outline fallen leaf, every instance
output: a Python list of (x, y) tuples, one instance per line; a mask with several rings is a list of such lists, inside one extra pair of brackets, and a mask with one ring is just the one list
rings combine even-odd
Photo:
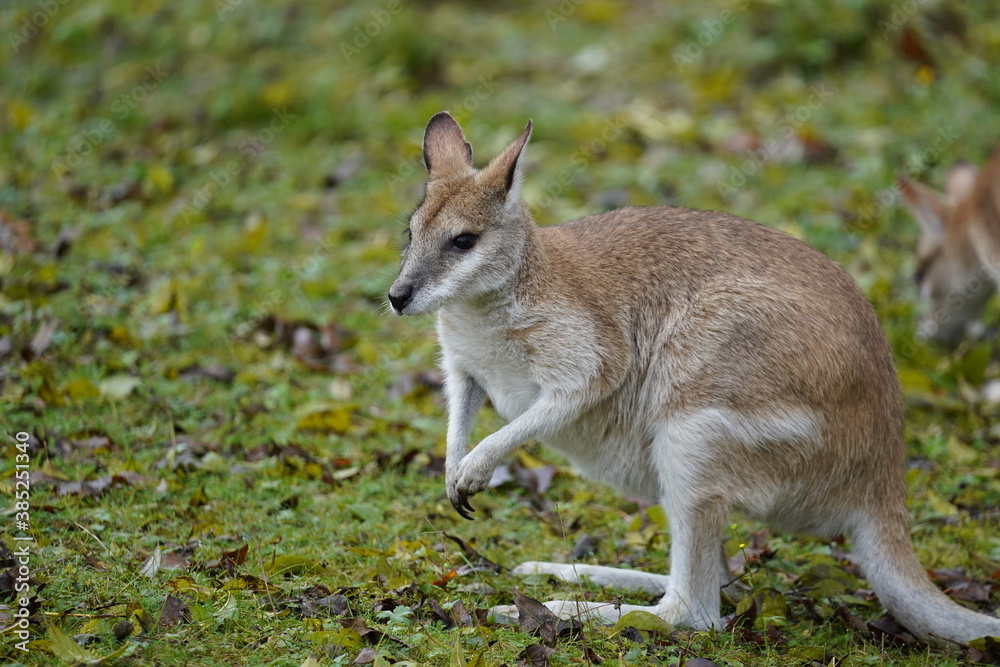
[(301, 575), (313, 573), (313, 574), (325, 572), (325, 568), (314, 561), (304, 557), (293, 555), (281, 555), (273, 558), (266, 568), (267, 573), (273, 575)]
[(616, 622), (612, 628), (612, 632), (620, 632), (626, 628), (634, 628), (637, 630), (658, 632), (666, 634), (670, 633), (671, 629), (670, 625), (663, 619), (652, 613), (639, 610), (635, 610), (624, 615)]
[(456, 536), (444, 533), (444, 536), (459, 545), (462, 550), (464, 556), (468, 563), (455, 569), (458, 575), (476, 572), (494, 572), (498, 573), (502, 572), (504, 568), (500, 565), (493, 562), (486, 558), (460, 538)]
[(234, 550), (224, 552), (216, 559), (207, 562), (201, 567), (210, 572), (220, 570), (228, 573), (233, 574), (236, 568), (245, 562), (249, 548), (248, 544), (245, 544)]
[(74, 639), (64, 634), (58, 627), (49, 623), (47, 636), (51, 652), (57, 657), (66, 662), (75, 664), (80, 663), (91, 666), (98, 666), (107, 661), (115, 660), (129, 654), (135, 650), (135, 644), (130, 642), (125, 644), (116, 650), (104, 656), (98, 656), (76, 643)]
[(932, 571), (933, 579), (945, 587), (945, 593), (954, 598), (970, 602), (983, 603), (989, 602), (992, 586), (981, 584), (966, 576), (963, 569), (937, 569)]
[(582, 560), (598, 552), (598, 541), (591, 535), (585, 533), (580, 535), (577, 539), (573, 549), (569, 556), (569, 560), (574, 561)]
[(172, 595), (167, 595), (160, 613), (158, 624), (160, 628), (169, 628), (177, 624), (190, 622), (191, 616), (190, 610), (187, 604), (182, 600)]
[(180, 377), (185, 379), (202, 377), (228, 384), (232, 382), (236, 375), (234, 370), (226, 366), (219, 364), (206, 366), (196, 365), (183, 368), (179, 373)]
[(867, 628), (874, 633), (878, 644), (880, 639), (896, 646), (912, 646), (922, 644), (919, 640), (890, 616), (886, 615), (868, 623)]
[(137, 377), (125, 375), (117, 375), (105, 379), (99, 382), (98, 388), (101, 395), (111, 400), (121, 400), (127, 397), (137, 387), (141, 384), (141, 380)]
[(1000, 638), (992, 637), (984, 637), (968, 642), (967, 657), (972, 664), (1000, 665)]
[(515, 606), (518, 611), (518, 625), (527, 632), (541, 636), (546, 645), (554, 647), (556, 643), (557, 629), (559, 618), (542, 603), (524, 595), (515, 589), (511, 589)]
[(364, 647), (360, 652), (354, 661), (354, 664), (363, 665), (373, 663), (377, 657), (377, 652), (375, 649), (368, 647)]
[(31, 358), (36, 358), (42, 356), (48, 349), (51, 343), (58, 324), (55, 320), (50, 320), (41, 324), (38, 330), (28, 346), (31, 353)]
[(79, 495), (87, 497), (99, 497), (105, 490), (118, 486), (131, 486), (144, 481), (144, 476), (132, 471), (123, 471), (112, 475), (106, 476), (90, 480), (71, 482), (61, 482), (57, 484), (57, 494), (62, 495)]
[(162, 551), (160, 547), (157, 547), (151, 555), (147, 558), (139, 569), (139, 573), (141, 576), (154, 577), (161, 567), (162, 559)]
[(517, 659), (517, 663), (518, 667), (548, 667), (550, 664), (548, 658), (555, 653), (555, 649), (545, 646), (535, 644), (527, 646)]

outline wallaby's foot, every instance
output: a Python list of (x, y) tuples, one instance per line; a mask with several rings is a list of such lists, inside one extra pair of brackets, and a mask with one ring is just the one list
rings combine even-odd
[(662, 596), (669, 589), (670, 576), (596, 565), (565, 563), (554, 563), (534, 561), (527, 561), (512, 569), (513, 574), (523, 576), (537, 574), (550, 575), (570, 583), (580, 583), (587, 581), (596, 585), (626, 590), (640, 591)]
[[(589, 621), (601, 624), (612, 625), (627, 613), (634, 611), (643, 611), (655, 614), (658, 608), (654, 606), (628, 605), (611, 602), (593, 602), (562, 600), (547, 601), (543, 604), (558, 617), (565, 620), (576, 619), (585, 622)], [(497, 623), (510, 624), (518, 623), (519, 614), (515, 605), (502, 605), (491, 608), (488, 613), (489, 620)]]

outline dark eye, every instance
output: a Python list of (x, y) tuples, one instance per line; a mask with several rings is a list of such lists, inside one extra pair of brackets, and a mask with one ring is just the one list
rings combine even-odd
[(474, 247), (477, 241), (477, 236), (474, 234), (465, 233), (457, 236), (452, 240), (452, 244), (456, 249), (463, 250), (468, 250)]

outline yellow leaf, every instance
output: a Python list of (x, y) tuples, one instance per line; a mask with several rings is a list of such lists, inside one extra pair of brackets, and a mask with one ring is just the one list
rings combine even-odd
[(264, 103), (271, 107), (281, 107), (288, 104), (291, 99), (293, 91), (291, 84), (287, 81), (279, 81), (269, 84), (264, 88), (262, 96)]
[(926, 496), (929, 504), (934, 514), (944, 517), (948, 517), (953, 516), (959, 513), (958, 508), (931, 488), (926, 490)]
[(305, 574), (325, 572), (325, 568), (314, 561), (304, 557), (292, 555), (284, 555), (282, 556), (276, 556), (269, 564), (267, 568), (268, 574), (284, 574), (301, 575)]
[(95, 655), (85, 648), (79, 645), (70, 637), (64, 634), (58, 627), (53, 624), (49, 623), (48, 632), (48, 637), (50, 644), (50, 648), (55, 656), (65, 661), (73, 663), (82, 662), (86, 664), (93, 664), (99, 659)]
[(589, 0), (581, 4), (582, 3), (576, 3), (580, 10), (581, 16), (588, 21), (595, 23), (610, 23), (616, 20), (620, 15), (622, 7), (617, 3), (610, 0)]
[(175, 181), (172, 172), (164, 165), (156, 164), (149, 167), (146, 173), (146, 182), (161, 193), (167, 194), (173, 191)]
[(467, 667), (467, 663), (464, 657), (461, 644), (461, 633), (455, 633), (455, 640), (449, 663), (449, 667)]
[(210, 501), (205, 490), (203, 484), (193, 493), (188, 503), (190, 507), (200, 507), (208, 504)]
[(98, 387), (85, 378), (74, 378), (65, 385), (65, 390), (67, 394), (71, 399), (76, 400), (99, 397), (100, 393)]
[(342, 435), (348, 432), (351, 426), (351, 417), (355, 408), (354, 404), (323, 402), (315, 402), (304, 405), (295, 411), (298, 417), (297, 429), (327, 433), (334, 433)]
[(66, 403), (65, 399), (56, 385), (46, 376), (43, 381), (38, 393), (39, 397), (47, 404), (53, 406), (64, 406)]
[(171, 278), (168, 280), (164, 280), (158, 283), (153, 289), (151, 296), (151, 310), (153, 315), (159, 315), (175, 311), (179, 313), (184, 313), (184, 305), (178, 282), (176, 278)]
[(661, 530), (666, 530), (668, 526), (668, 523), (666, 514), (661, 505), (652, 505), (647, 508), (646, 513), (651, 522), (658, 528)]
[(898, 377), (905, 393), (912, 394), (933, 394), (933, 386), (930, 381), (925, 372), (913, 368), (903, 367), (898, 368)]
[(612, 632), (619, 632), (628, 627), (633, 627), (638, 630), (653, 631), (668, 633), (671, 631), (671, 627), (666, 621), (652, 613), (644, 611), (636, 610), (626, 614), (619, 619), (612, 628)]
[(536, 469), (544, 467), (546, 464), (523, 449), (517, 450), (517, 455), (520, 462), (525, 468)]
[(24, 130), (29, 126), (35, 114), (34, 108), (24, 101), (19, 99), (12, 99), (8, 105), (7, 110), (7, 114), (8, 120), (16, 130)]
[(966, 466), (973, 465), (979, 462), (981, 455), (976, 449), (962, 442), (953, 434), (948, 439), (946, 448), (948, 460), (958, 465)]

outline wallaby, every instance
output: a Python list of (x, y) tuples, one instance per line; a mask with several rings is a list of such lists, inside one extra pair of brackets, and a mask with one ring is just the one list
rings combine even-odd
[(958, 163), (947, 174), (945, 192), (941, 193), (901, 176), (898, 181), (905, 203), (919, 223), (920, 235), (918, 243), (916, 281), (926, 310), (918, 325), (918, 334), (950, 345), (959, 342), (1000, 283), (1000, 148), (999, 146), (981, 172), (972, 164)]
[[(844, 270), (805, 244), (779, 231), (727, 214), (666, 207), (626, 208), (549, 227), (537, 227), (520, 197), (524, 150), (532, 124), (481, 171), (473, 167), (472, 150), (457, 122), (444, 111), (430, 119), (423, 140), (423, 158), (429, 173), (424, 199), (409, 219), (409, 240), (388, 298), (395, 314), (414, 315), (436, 311), (447, 402), (446, 486), (448, 499), (463, 517), (469, 518), (469, 497), (486, 489), (496, 466), (525, 440), (538, 439), (565, 456), (587, 476), (611, 484), (624, 493), (661, 502), (669, 519), (671, 574), (656, 575), (590, 566), (526, 563), (515, 572), (547, 572), (572, 582), (584, 575), (597, 583), (663, 593), (655, 607), (568, 601), (546, 603), (555, 612), (609, 622), (636, 608), (652, 612), (670, 623), (701, 628), (720, 627), (720, 589), (731, 577), (719, 559), (727, 515), (737, 509), (782, 531), (824, 535), (849, 534), (869, 582), (895, 617), (920, 638), (943, 643), (1000, 635), (1000, 620), (959, 607), (934, 586), (915, 556), (908, 533), (900, 392), (889, 347), (869, 302)], [(477, 413), (487, 396), (507, 424), (469, 451), (467, 443)], [(516, 611), (497, 606), (493, 618), (509, 620)]]

